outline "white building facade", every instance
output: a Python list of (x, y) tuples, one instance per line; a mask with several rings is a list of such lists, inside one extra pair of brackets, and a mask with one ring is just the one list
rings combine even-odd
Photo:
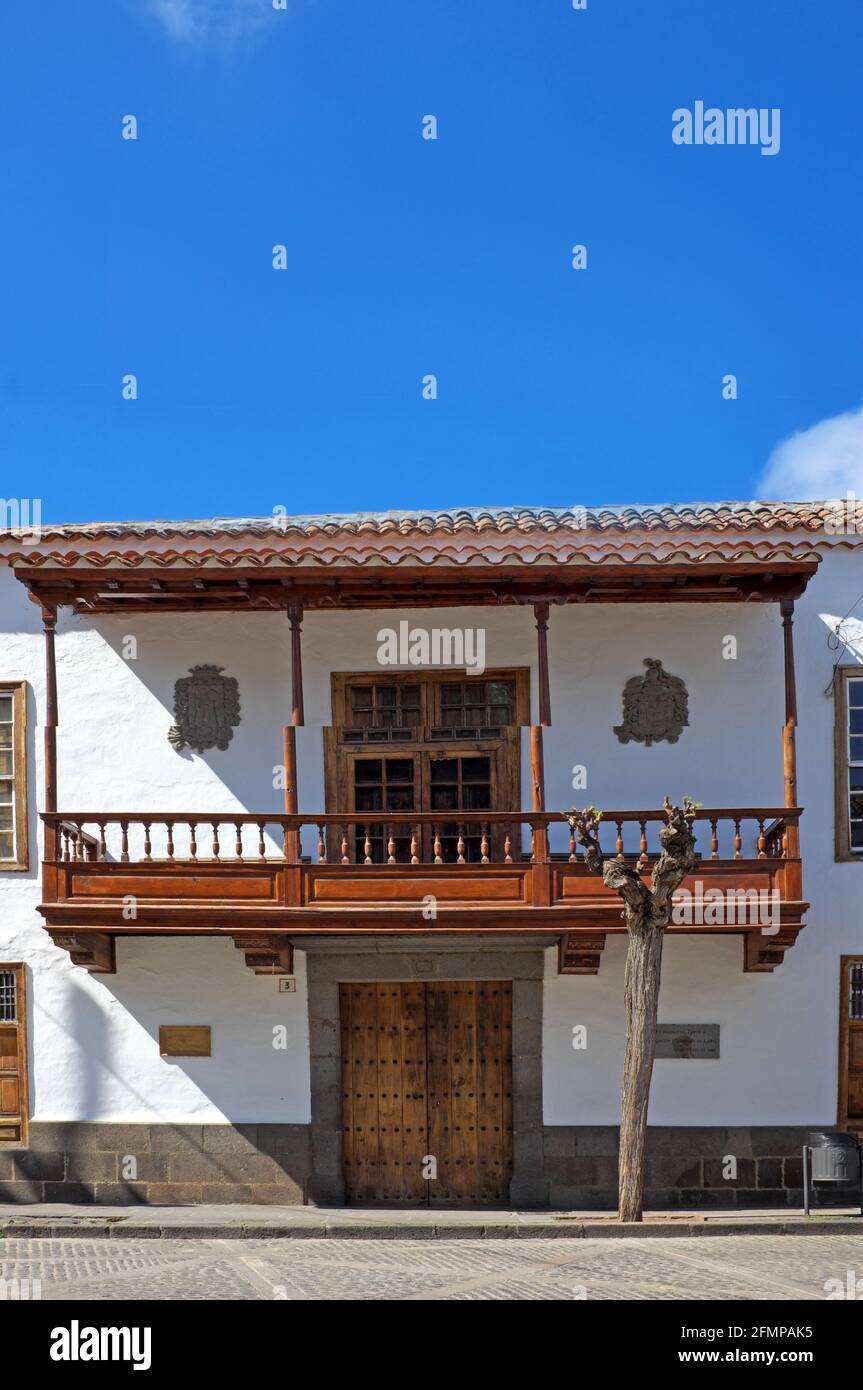
[(863, 616), (860, 539), (829, 504), (742, 505), (579, 511), (525, 509), (45, 529), (29, 539), (5, 533), (0, 554), (0, 1201), (321, 1203), (378, 1201), (614, 1208), (626, 942), (619, 902), (589, 873), (560, 813), (575, 805), (603, 809), (603, 848), (651, 864), (665, 796), (694, 798), (701, 871), (684, 885), (696, 907), (667, 928), (650, 1117), (647, 1205), (798, 1205), (801, 1145), (808, 1129), (863, 1126)]

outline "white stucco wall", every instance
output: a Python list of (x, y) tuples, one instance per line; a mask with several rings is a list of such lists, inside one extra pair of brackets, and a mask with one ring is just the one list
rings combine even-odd
[[(719, 1061), (656, 1061), (649, 1116), (653, 1124), (819, 1124), (836, 1122), (840, 954), (863, 953), (863, 864), (834, 862), (833, 699), (825, 695), (837, 655), (828, 645), (829, 625), (845, 615), (863, 590), (860, 552), (829, 551), (818, 575), (797, 605), (794, 627), (799, 710), (798, 768), (804, 895), (812, 904), (797, 943), (774, 974), (743, 974), (740, 938), (668, 938), (664, 947), (660, 1021), (721, 1024)], [(605, 711), (590, 714), (591, 740), (600, 769), (586, 799), (597, 805), (649, 805), (666, 789), (715, 805), (782, 803), (781, 726), (784, 708), (781, 633), (774, 605), (743, 608), (695, 610), (676, 641), (651, 621), (640, 624), (637, 645), (646, 654), (662, 656), (668, 669), (685, 676), (690, 694), (690, 728), (673, 749), (611, 746), (605, 727), (614, 722)], [(624, 938), (609, 938), (597, 977), (558, 977), (552, 951), (548, 952), (544, 1031), (544, 1105), (547, 1124), (616, 1124), (622, 1059)], [(721, 630), (739, 637), (739, 662), (717, 661), (716, 634)], [(572, 1027), (587, 1025), (587, 1050), (572, 1050)], [(638, 615), (622, 607), (613, 612), (614, 631)], [(621, 664), (615, 659), (612, 701), (620, 688)], [(607, 653), (594, 666), (594, 683), (607, 667)], [(845, 651), (842, 664), (854, 664), (855, 651)], [(667, 609), (662, 616), (670, 626), (676, 617)]]
[[(118, 975), (88, 978), (41, 930), (37, 855), (28, 875), (0, 873), (0, 957), (30, 964), (32, 1107), (34, 1119), (305, 1121), (310, 1117), (304, 955), (297, 951), (297, 994), (278, 994), (276, 981), (254, 976), (229, 941), (134, 939), (118, 943)], [(664, 792), (716, 805), (781, 804), (782, 641), (775, 605), (577, 606), (551, 610), (550, 646), (553, 722), (545, 741), (548, 806), (562, 808), (575, 802), (622, 808), (658, 805)], [(279, 811), (282, 794), (272, 786), (290, 689), (287, 623), (282, 615), (176, 615), (81, 619), (62, 613), (57, 638), (59, 701), (59, 805), (62, 810)], [(799, 766), (805, 893), (814, 901), (804, 932), (775, 975), (743, 975), (740, 938), (680, 938), (667, 942), (661, 1018), (723, 1025), (720, 1062), (657, 1062), (650, 1120), (665, 1124), (828, 1122), (835, 1114), (839, 955), (863, 950), (859, 908), (862, 865), (833, 863), (833, 704), (823, 694), (833, 664), (825, 615), (842, 616), (858, 595), (863, 567), (852, 552), (831, 552), (799, 607), (795, 628), (800, 711)], [(624, 942), (610, 939), (597, 977), (557, 977), (550, 953), (545, 1002), (545, 1111), (547, 1123), (612, 1123), (617, 1119)], [(307, 614), (303, 642), (307, 725), (298, 735), (301, 809), (323, 808), (322, 725), (330, 720), (330, 671), (375, 668), (378, 630), (403, 618), (436, 626), (484, 626), (487, 666), (535, 665), (535, 633), (530, 611), (507, 608), (406, 613)], [(168, 743), (174, 681), (199, 662), (214, 662), (239, 679), (243, 717), (228, 751), (178, 755)], [(35, 809), (42, 799), (43, 644), (38, 612), (8, 570), (0, 571), (0, 672), (31, 684), (28, 732), (32, 845), (39, 846)], [(677, 745), (620, 745), (611, 729), (620, 719), (620, 690), (648, 655), (687, 681), (691, 724)], [(214, 1056), (207, 1060), (158, 1058), (158, 1026), (169, 1022), (213, 1024)], [(288, 1052), (272, 1049), (272, 1028), (283, 1022), (289, 1030)], [(572, 1027), (588, 1025), (588, 1051), (572, 1051)], [(723, 660), (722, 638), (738, 637), (738, 660)], [(586, 766), (587, 788), (572, 790), (571, 768)], [(137, 658), (123, 659), (123, 638), (137, 637)], [(523, 761), (523, 805), (529, 805), (527, 757)]]

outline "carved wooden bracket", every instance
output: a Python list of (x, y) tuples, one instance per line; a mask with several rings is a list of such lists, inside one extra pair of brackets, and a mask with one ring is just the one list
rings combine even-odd
[(571, 932), (562, 934), (559, 944), (558, 974), (581, 975), (593, 975), (598, 973), (602, 951), (605, 946), (606, 936), (604, 932)]
[(236, 948), (244, 952), (246, 965), (257, 974), (293, 974), (293, 947), (284, 935), (271, 932), (246, 932), (232, 936)]
[(68, 952), (73, 963), (93, 974), (116, 974), (115, 937), (107, 933), (77, 933), (73, 931), (48, 929), (54, 944)]
[(800, 928), (796, 926), (788, 928), (782, 928), (774, 936), (758, 931), (748, 932), (744, 938), (744, 969), (745, 973), (756, 972), (771, 972), (783, 962), (786, 951), (794, 945)]

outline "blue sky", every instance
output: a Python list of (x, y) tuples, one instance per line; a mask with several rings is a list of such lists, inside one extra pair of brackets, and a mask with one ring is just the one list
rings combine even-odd
[[(863, 433), (860, 60), (863, 10), (858, 1), (750, 0), (590, 0), (584, 12), (564, 0), (290, 0), (284, 13), (267, 0), (7, 0), (2, 19), (3, 188), (0, 395), (0, 492), (43, 499), (43, 519), (183, 517), (514, 503), (559, 505), (749, 497), (790, 481), (763, 471), (780, 441), (848, 411), (838, 450), (855, 455)], [(671, 112), (695, 104), (781, 109), (781, 151), (771, 158), (754, 146), (675, 146)], [(801, 493), (824, 482), (818, 446), (789, 478)], [(572, 270), (572, 245), (588, 246), (587, 270)], [(138, 400), (121, 399), (125, 374), (138, 377)], [(122, 117), (137, 117), (138, 140), (121, 139)], [(437, 117), (438, 140), (422, 139), (422, 117)], [(275, 243), (287, 246), (287, 270), (271, 268)], [(737, 376), (738, 399), (723, 400), (722, 378)], [(437, 400), (422, 399), (424, 375), (437, 376)]]

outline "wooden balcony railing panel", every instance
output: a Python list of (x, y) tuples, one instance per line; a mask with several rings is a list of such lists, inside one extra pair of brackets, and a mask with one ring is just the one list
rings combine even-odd
[[(46, 844), (41, 911), (52, 937), (92, 970), (106, 970), (114, 958), (113, 938), (129, 934), (229, 935), (256, 963), (265, 958), (275, 970), (284, 968), (288, 938), (330, 931), (338, 935), (532, 933), (561, 942), (562, 968), (576, 973), (597, 970), (605, 935), (625, 931), (619, 898), (588, 867), (560, 812), (463, 812), (447, 820), (441, 814), (121, 813), (45, 813)], [(800, 808), (700, 808), (695, 818), (698, 865), (681, 887), (696, 899), (715, 889), (781, 906), (766, 932), (735, 917), (717, 927), (696, 916), (670, 923), (670, 931), (743, 933), (746, 970), (772, 970), (799, 933), (806, 905), (801, 899), (801, 863), (789, 850), (796, 843)], [(607, 812), (598, 830), (604, 853), (618, 855), (648, 874), (658, 852), (663, 810)]]
[[(560, 812), (469, 812), (448, 821), (438, 814), (136, 813), (45, 813), (47, 840), (57, 851), (44, 865), (42, 910), (49, 925), (110, 923), (122, 930), (171, 929), (205, 923), (209, 908), (219, 922), (268, 918), (283, 926), (351, 927), (351, 916), (385, 925), (433, 900), (435, 924), (486, 920), (490, 928), (518, 922), (539, 926), (564, 921), (567, 930), (580, 921), (611, 931), (623, 930), (619, 900), (588, 867)], [(682, 887), (696, 891), (700, 880), (713, 889), (774, 893), (800, 920), (800, 862), (788, 856), (788, 827), (797, 823), (799, 808), (700, 808), (695, 819), (699, 865)], [(599, 829), (605, 853), (618, 855), (648, 874), (659, 850), (658, 834), (666, 818), (661, 810), (607, 812)], [(121, 915), (128, 900), (135, 912)]]
[[(312, 863), (323, 865), (389, 865), (409, 870), (423, 865), (455, 864), (463, 868), (524, 862), (545, 863), (563, 860), (571, 864), (584, 863), (582, 854), (560, 812), (373, 813), (299, 815), (248, 813), (44, 813), (43, 818), (53, 832), (57, 865), (84, 861), (115, 864)], [(699, 808), (694, 820), (697, 851), (703, 861), (780, 860), (788, 859), (788, 827), (799, 822), (800, 808)], [(662, 810), (605, 812), (598, 833), (605, 852), (647, 867), (659, 851), (658, 833), (666, 819)]]

